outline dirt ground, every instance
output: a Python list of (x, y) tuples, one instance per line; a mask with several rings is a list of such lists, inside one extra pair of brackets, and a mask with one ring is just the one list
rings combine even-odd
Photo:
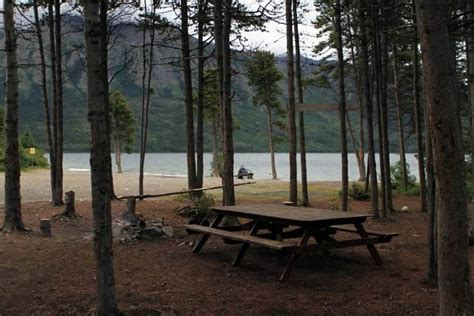
[[(277, 281), (286, 261), (282, 255), (257, 247), (251, 247), (240, 267), (232, 267), (230, 263), (239, 246), (224, 244), (220, 238), (212, 237), (199, 255), (192, 254), (191, 249), (196, 235), (188, 236), (179, 226), (187, 220), (176, 215), (175, 208), (186, 203), (172, 198), (139, 202), (136, 209), (148, 219), (162, 219), (175, 228), (175, 237), (156, 241), (116, 242), (114, 250), (117, 293), (120, 309), (130, 315), (188, 314), (211, 315), (398, 315), (406, 314), (431, 315), (437, 314), (437, 289), (425, 281), (427, 259), (426, 234), (427, 216), (417, 211), (417, 198), (397, 198), (395, 207), (399, 209), (407, 204), (410, 212), (398, 212), (389, 220), (369, 221), (366, 226), (379, 231), (392, 231), (400, 233), (391, 243), (377, 246), (385, 263), (382, 268), (375, 265), (365, 247), (331, 251), (331, 256), (308, 255), (298, 261), (289, 280), (283, 284)], [(0, 237), (0, 315), (79, 315), (88, 313), (94, 307), (95, 293), (95, 271), (92, 241), (90, 202), (82, 201), (77, 203), (77, 213), (83, 217), (76, 220), (53, 222), (52, 237), (41, 237), (39, 233), (39, 219), (49, 217), (61, 210), (50, 206), (47, 202), (25, 203), (23, 207), (24, 222), (35, 231), (28, 234), (13, 234)], [(368, 202), (351, 202), (351, 212), (363, 212), (369, 209)], [(125, 203), (115, 202), (114, 217), (118, 217), (125, 208)], [(313, 206), (327, 208), (331, 202), (323, 199), (312, 201)], [(237, 202), (242, 204), (255, 202), (253, 198), (246, 197)], [(281, 203), (281, 199), (265, 198), (266, 203)]]

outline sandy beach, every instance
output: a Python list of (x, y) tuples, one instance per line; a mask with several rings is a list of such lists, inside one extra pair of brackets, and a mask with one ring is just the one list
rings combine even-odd
[[(35, 170), (21, 173), (21, 193), (23, 202), (46, 201), (50, 201), (51, 197), (50, 180), (50, 170)], [(145, 175), (144, 182), (144, 188), (145, 194), (155, 194), (185, 190), (187, 187), (187, 178), (183, 177), (167, 177), (151, 175)], [(71, 190), (75, 191), (76, 195), (76, 200), (90, 200), (90, 172), (82, 171), (64, 171), (64, 192)], [(114, 185), (116, 193), (119, 196), (138, 194), (138, 174), (134, 173), (124, 173), (120, 174), (114, 173)], [(204, 187), (216, 186), (221, 184), (221, 178), (208, 177), (204, 179)], [(4, 203), (4, 176), (0, 175), (0, 203)]]

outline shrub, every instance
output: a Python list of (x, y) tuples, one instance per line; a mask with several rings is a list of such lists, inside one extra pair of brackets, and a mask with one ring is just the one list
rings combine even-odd
[(349, 195), (352, 199), (360, 201), (368, 200), (370, 198), (370, 194), (366, 191), (365, 192), (365, 188), (363, 184), (355, 182), (353, 182), (350, 187), (349, 191)]
[(399, 161), (390, 167), (390, 173), (392, 188), (396, 193), (400, 194), (404, 194), (408, 196), (418, 196), (420, 193), (420, 189), (415, 176), (410, 173), (410, 167), (408, 163), (406, 164), (407, 174), (407, 186), (406, 191), (403, 185), (403, 174), (401, 165), (401, 161)]
[[(402, 188), (403, 186), (403, 174), (402, 170), (401, 161), (398, 161), (398, 162), (391, 166), (390, 168), (390, 172), (392, 187), (394, 189)], [(407, 185), (408, 187), (415, 186), (416, 184), (416, 178), (415, 176), (411, 174), (409, 165), (407, 162), (406, 166), (407, 172), (407, 181), (408, 179)]]

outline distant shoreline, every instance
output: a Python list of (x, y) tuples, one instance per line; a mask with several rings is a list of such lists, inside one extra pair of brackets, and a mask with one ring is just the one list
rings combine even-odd
[[(50, 170), (46, 169), (37, 169), (21, 173), (21, 188), (22, 202), (49, 202), (51, 199), (50, 176)], [(144, 176), (144, 190), (146, 194), (155, 194), (182, 191), (187, 190), (187, 177), (181, 177), (153, 175), (149, 174)], [(76, 200), (81, 201), (87, 201), (91, 200), (90, 187), (90, 171), (72, 171), (64, 170), (64, 183), (63, 187), (64, 193), (71, 190), (76, 193)], [(121, 174), (113, 173), (115, 193), (119, 196), (132, 195), (138, 194), (138, 174), (134, 172), (125, 172)], [(205, 177), (203, 187), (212, 187), (222, 185), (221, 178), (215, 177)], [(288, 181), (282, 180), (251, 180), (263, 185), (267, 184), (272, 185), (280, 183), (287, 185)], [(0, 175), (0, 204), (4, 204), (4, 177)], [(339, 181), (311, 181), (311, 183), (327, 183), (337, 186)], [(235, 179), (235, 183), (244, 182), (248, 181), (247, 179), (241, 180)]]

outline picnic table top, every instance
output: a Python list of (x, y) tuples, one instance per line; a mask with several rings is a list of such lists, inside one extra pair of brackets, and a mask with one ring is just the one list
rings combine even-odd
[(369, 214), (357, 214), (327, 210), (315, 208), (307, 208), (290, 206), (266, 204), (258, 204), (254, 205), (219, 206), (212, 207), (216, 213), (221, 214), (267, 221), (274, 221), (287, 224), (291, 224), (303, 226), (310, 225), (317, 225), (326, 226), (342, 224), (360, 223), (365, 221)]

